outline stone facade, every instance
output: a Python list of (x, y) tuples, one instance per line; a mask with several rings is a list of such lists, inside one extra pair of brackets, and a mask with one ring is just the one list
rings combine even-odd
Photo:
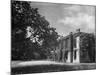
[[(57, 61), (61, 62), (72, 63), (79, 63), (83, 62), (81, 63), (88, 62), (89, 62), (89, 59), (87, 51), (85, 53), (84, 52), (82, 56), (81, 54), (82, 52), (80, 46), (80, 41), (82, 37), (80, 36), (85, 33), (79, 31), (75, 33), (71, 33), (67, 36), (60, 39), (57, 46), (56, 47), (56, 55), (54, 59)], [(87, 57), (82, 57), (85, 56)]]

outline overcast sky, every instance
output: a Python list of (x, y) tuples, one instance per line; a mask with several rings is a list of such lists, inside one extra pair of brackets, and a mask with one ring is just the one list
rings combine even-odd
[(83, 5), (85, 6), (80, 5), (64, 4), (47, 3), (32, 2), (31, 5), (33, 8), (39, 8), (39, 13), (43, 16), (45, 16), (46, 20), (48, 20), (51, 26), (56, 28), (56, 31), (61, 35), (65, 36), (69, 34), (69, 32), (73, 32), (77, 29), (80, 28), (82, 32), (95, 32), (95, 6), (89, 6)]

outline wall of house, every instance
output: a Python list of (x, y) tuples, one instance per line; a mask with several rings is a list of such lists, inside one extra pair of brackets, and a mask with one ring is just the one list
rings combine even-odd
[(80, 63), (89, 63), (90, 61), (89, 56), (87, 51), (81, 51), (80, 59)]
[(68, 56), (66, 60), (67, 63), (71, 63), (71, 58), (72, 60), (71, 55), (72, 57), (71, 52), (71, 41), (70, 36), (68, 39), (67, 37), (66, 45), (67, 43), (66, 50), (68, 53), (65, 55)]
[(57, 54), (57, 60), (55, 57), (55, 60), (63, 62), (71, 62), (71, 58), (70, 47), (70, 39), (68, 37), (67, 39), (63, 39), (59, 41), (57, 48), (56, 46)]
[(72, 61), (73, 59), (72, 54), (73, 56), (72, 50), (71, 52), (72, 48), (71, 50), (73, 43), (72, 45), (72, 41), (70, 37), (70, 36), (66, 38), (59, 41), (58, 45), (56, 49), (58, 51), (57, 55), (58, 59), (58, 61), (69, 63), (74, 62)]
[(70, 49), (71, 51), (70, 46), (71, 48), (70, 43), (70, 38), (67, 38), (63, 40), (63, 45), (62, 43), (63, 47), (63, 56), (62, 61), (68, 63), (72, 62), (71, 61), (71, 53)]
[[(69, 63), (85, 63), (90, 62), (89, 56), (87, 51), (82, 50), (80, 46), (81, 43), (83, 43), (79, 41), (83, 38), (79, 36), (81, 35), (79, 34), (78, 34), (74, 36), (73, 34), (73, 38), (72, 41), (70, 36), (66, 38), (60, 40), (59, 42), (56, 51), (57, 49), (57, 58), (55, 58), (57, 61)], [(73, 51), (72, 49), (73, 47)]]
[[(90, 35), (88, 33), (84, 33), (80, 38), (81, 38), (82, 42), (80, 42), (80, 62), (83, 63), (89, 63), (90, 61), (90, 59), (88, 53), (88, 49), (86, 45), (86, 44), (83, 43), (89, 40), (85, 39), (84, 38), (84, 37), (87, 38), (89, 37), (86, 35)], [(87, 43), (88, 45), (90, 44), (88, 43)]]
[(80, 37), (79, 36), (75, 38), (76, 42), (76, 47), (73, 48), (73, 63), (80, 63)]

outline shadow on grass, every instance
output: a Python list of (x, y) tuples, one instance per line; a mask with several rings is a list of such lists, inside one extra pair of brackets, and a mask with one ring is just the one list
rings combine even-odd
[(82, 70), (89, 70), (96, 69), (96, 65), (33, 65), (35, 66), (31, 66), (21, 67), (11, 68), (12, 75), (17, 74), (23, 74), (34, 73), (38, 73), (51, 72), (56, 72), (65, 71), (69, 71)]

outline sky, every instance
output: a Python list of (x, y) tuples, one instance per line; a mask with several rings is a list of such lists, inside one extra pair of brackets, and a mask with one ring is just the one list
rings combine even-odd
[(81, 28), (79, 29), (83, 32), (94, 33), (95, 31), (95, 6), (86, 5), (82, 5), (68, 4), (64, 4), (52, 3), (36, 2), (32, 2), (31, 5), (32, 8), (36, 8), (40, 9), (38, 10), (41, 15), (44, 16), (45, 16), (46, 20), (50, 23), (50, 26), (56, 28), (56, 32), (57, 31), (59, 35), (65, 36), (69, 34), (71, 32), (75, 32), (77, 28), (78, 29)]

